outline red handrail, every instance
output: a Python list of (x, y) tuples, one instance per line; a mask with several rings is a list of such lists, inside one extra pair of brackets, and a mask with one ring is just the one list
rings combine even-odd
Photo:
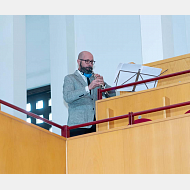
[(140, 84), (149, 82), (162, 79), (167, 78), (168, 78), (184, 74), (190, 73), (190, 70), (186, 70), (184, 71), (183, 71), (175, 73), (170, 74), (157, 77), (150, 79), (148, 79), (140, 81), (127, 84), (113, 87), (102, 89), (98, 89), (98, 100), (102, 99), (102, 92), (113, 90), (114, 90), (122, 88), (131, 86)]
[(115, 120), (126, 118), (129, 118), (129, 123), (130, 125), (134, 124), (134, 116), (141, 115), (149, 113), (158, 112), (156, 111), (161, 111), (174, 108), (180, 107), (188, 105), (190, 105), (190, 101), (188, 101), (186, 102), (181, 103), (165, 106), (161, 107), (147, 110), (142, 111), (133, 113), (134, 112), (129, 112), (129, 114), (113, 117), (109, 118), (96, 121), (85, 123), (77, 125), (71, 126), (68, 127), (69, 130), (77, 128), (86, 126), (91, 125), (102, 123)]
[(118, 116), (110, 118), (100, 120), (86, 123), (81, 124), (72, 126), (68, 127), (70, 126), (64, 125), (62, 126), (55, 123), (39, 116), (33, 113), (27, 111), (12, 104), (6, 102), (0, 99), (0, 103), (16, 110), (31, 116), (32, 117), (39, 119), (49, 124), (57, 127), (61, 129), (61, 132), (62, 136), (67, 137), (65, 138), (70, 137), (70, 130), (73, 129), (86, 126), (91, 125), (102, 123), (110, 121), (117, 120), (125, 118), (129, 118), (129, 125), (135, 124), (134, 123), (134, 116), (141, 115), (154, 112), (170, 109), (183, 106), (190, 105), (190, 101), (176, 104), (171, 105), (157, 108), (146, 110), (138, 112), (132, 113), (134, 112), (129, 112), (129, 114)]
[[(134, 122), (134, 116), (141, 115), (154, 112), (170, 109), (187, 105), (190, 105), (190, 101), (172, 105), (156, 108), (133, 113), (134, 112), (129, 112), (128, 114), (114, 117), (100, 120), (86, 123), (81, 124), (72, 126), (68, 127), (70, 126), (64, 125), (62, 126), (58, 124), (41, 117), (31, 112), (29, 112), (12, 104), (6, 102), (0, 99), (0, 103), (16, 110), (35, 118), (43, 121), (48, 124), (52, 125), (61, 129), (61, 135), (67, 138), (68, 137), (70, 136), (70, 130), (73, 129), (86, 126), (91, 125), (102, 123), (110, 121), (117, 120), (125, 118), (129, 118), (129, 123), (131, 126)], [(189, 73), (190, 73), (190, 70), (186, 70), (186, 71), (179, 72), (154, 78), (128, 84), (114, 87), (109, 88), (105, 89), (98, 89), (98, 99), (101, 99), (102, 97), (101, 92), (103, 92), (111, 90), (115, 90), (121, 88), (139, 84), (149, 82), (156, 80), (167, 78), (184, 74)]]
[(12, 104), (11, 104), (0, 99), (0, 103), (16, 110), (23, 113), (28, 115), (37, 119), (39, 119), (43, 121), (48, 124), (55, 126), (61, 129), (65, 129), (63, 128), (65, 127), (58, 124), (48, 120), (48, 119), (43, 118), (31, 112), (29, 112)]
[(134, 123), (134, 116), (146, 114), (155, 112), (160, 111), (166, 110), (170, 109), (184, 106), (189, 105), (190, 105), (190, 101), (186, 101), (188, 102), (184, 102), (176, 104), (165, 106), (151, 109), (138, 112), (133, 112), (135, 113), (131, 112), (130, 115), (131, 118), (128, 120), (133, 121), (131, 124), (135, 124)]
[(138, 112), (134, 112), (132, 115), (134, 116), (141, 115), (149, 113), (153, 113), (154, 112), (166, 110), (178, 107), (187, 106), (185, 105), (190, 105), (190, 101), (186, 101), (188, 102), (184, 102), (176, 104), (165, 106), (157, 108), (146, 110)]
[(129, 116), (129, 114), (125, 114), (127, 115), (123, 115), (110, 118), (99, 120), (91, 122), (80, 124), (67, 127), (70, 129), (68, 130), (73, 129), (86, 126), (91, 125), (93, 125), (106, 122), (110, 121), (117, 120), (125, 118), (128, 118)]

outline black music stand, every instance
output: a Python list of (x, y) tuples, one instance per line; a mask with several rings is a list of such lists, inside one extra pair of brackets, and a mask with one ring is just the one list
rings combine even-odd
[[(143, 72), (143, 67), (145, 71), (147, 67), (148, 66), (139, 66), (138, 70), (136, 71), (122, 70), (121, 68), (118, 73), (115, 80), (116, 86), (121, 85), (122, 85), (126, 84), (143, 80), (151, 78), (154, 78), (159, 76), (165, 72), (167, 71), (167, 70), (162, 73), (161, 74), (161, 69), (157, 68), (150, 68), (153, 69), (157, 69), (156, 74), (148, 74), (147, 71)], [(141, 90), (149, 89), (151, 88), (155, 88), (157, 84), (157, 81), (153, 81), (148, 83), (138, 84), (141, 85)], [(122, 83), (118, 84), (120, 75), (123, 73), (122, 72), (128, 73), (129, 77), (127, 80), (122, 81)], [(128, 90), (128, 91), (133, 92), (135, 92), (138, 85), (135, 85), (132, 88), (132, 90)], [(130, 63), (130, 67), (132, 67), (131, 65)], [(151, 83), (151, 85), (149, 84)], [(139, 91), (138, 89), (137, 91)]]

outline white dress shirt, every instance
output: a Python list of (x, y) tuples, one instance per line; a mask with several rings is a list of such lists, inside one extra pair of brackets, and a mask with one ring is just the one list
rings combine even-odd
[(86, 77), (78, 70), (77, 69), (78, 72), (82, 77), (86, 83), (87, 85), (85, 88), (86, 92), (89, 93), (90, 91), (88, 87), (87, 77)]

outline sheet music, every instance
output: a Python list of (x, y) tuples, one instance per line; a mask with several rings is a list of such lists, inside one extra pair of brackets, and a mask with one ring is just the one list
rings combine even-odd
[[(137, 78), (137, 74), (139, 70), (140, 72), (140, 74), (138, 78), (138, 81), (146, 80), (147, 79), (154, 78), (160, 75), (162, 69), (153, 67), (143, 66), (139, 64), (120, 63), (118, 66), (115, 77), (114, 82), (114, 86), (118, 86), (130, 83), (135, 82)], [(157, 81), (152, 81), (152, 82), (140, 84), (136, 86), (135, 91), (139, 91), (148, 89), (156, 87), (157, 83)], [(117, 90), (119, 91), (131, 91), (133, 90), (133, 86), (129, 86), (131, 87), (127, 87), (119, 89)]]

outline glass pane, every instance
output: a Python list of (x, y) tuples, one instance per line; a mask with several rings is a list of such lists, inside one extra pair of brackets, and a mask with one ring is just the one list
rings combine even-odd
[(48, 104), (48, 106), (52, 106), (52, 102), (51, 99), (49, 99)]
[(50, 113), (49, 116), (49, 120), (53, 121), (52, 120), (52, 113)]
[[(43, 123), (43, 121), (39, 119), (36, 119), (36, 124), (38, 124)], [(39, 115), (39, 116), (43, 118), (43, 115)]]
[(29, 102), (26, 106), (26, 111), (31, 111), (31, 104)]
[(41, 100), (37, 102), (36, 105), (36, 109), (42, 109), (43, 107), (43, 100)]
[(29, 123), (31, 123), (31, 118), (27, 118), (26, 121)]

